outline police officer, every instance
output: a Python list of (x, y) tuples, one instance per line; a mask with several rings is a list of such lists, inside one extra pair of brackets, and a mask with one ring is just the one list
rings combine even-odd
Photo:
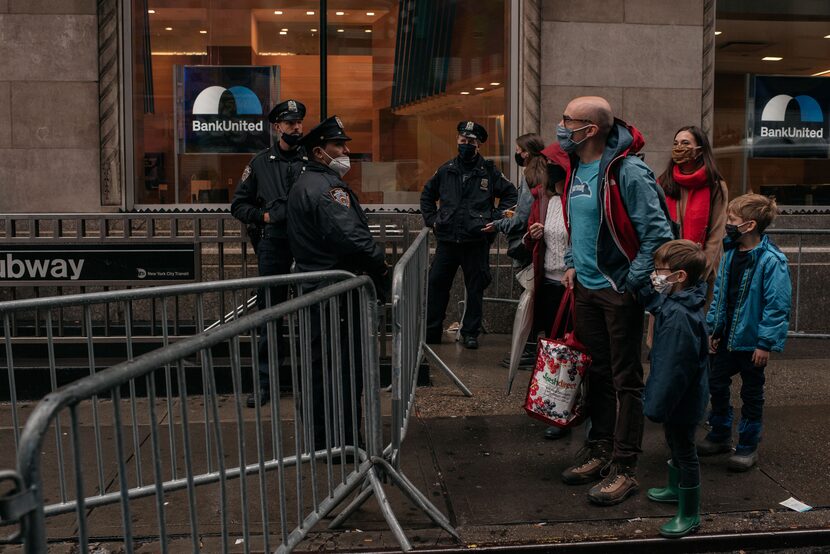
[[(486, 142), (488, 136), (484, 127), (472, 121), (461, 121), (457, 127), (458, 156), (442, 165), (426, 184), (421, 196), (420, 207), (426, 226), (432, 228), (437, 240), (437, 248), (428, 277), (427, 343), (440, 343), (451, 287), (458, 267), (462, 267), (467, 295), (465, 312), (461, 329), (462, 341), (465, 348), (478, 349), (478, 335), (480, 331), (484, 290), (491, 281), (489, 262), (489, 249), (492, 236), (484, 233), (483, 228), (491, 221), (502, 218), (505, 210), (514, 207), (517, 201), (517, 188), (497, 169), (492, 161), (484, 159), (479, 152), (480, 145)], [(498, 209), (495, 205), (494, 198), (499, 198)]]
[[(308, 166), (292, 188), (288, 198), (288, 232), (289, 244), (295, 255), (297, 270), (302, 272), (338, 269), (367, 274), (374, 280), (380, 299), (385, 297), (390, 270), (386, 264), (384, 251), (369, 233), (368, 221), (356, 195), (342, 179), (350, 168), (349, 150), (346, 144), (349, 139), (338, 116), (333, 116), (322, 122), (305, 136), (302, 142), (310, 156)], [(360, 339), (359, 332), (354, 333), (354, 340), (350, 345), (345, 304), (341, 309), (340, 333), (341, 365), (344, 404), (351, 404), (350, 366), (347, 352), (352, 352), (357, 404), (354, 408), (344, 407), (343, 419), (336, 417), (331, 421), (344, 427), (346, 444), (354, 444), (352, 422), (356, 421), (359, 429), (361, 416), (360, 399), (363, 389)], [(325, 424), (322, 352), (320, 332), (320, 307), (311, 311), (311, 336), (315, 450), (323, 449), (325, 442)], [(352, 324), (355, 331), (359, 330), (359, 312), (355, 301)]]
[[(307, 162), (305, 152), (300, 144), (306, 107), (300, 101), (287, 100), (276, 105), (267, 116), (278, 139), (270, 148), (256, 154), (243, 172), (242, 179), (236, 190), (231, 206), (232, 215), (246, 224), (258, 261), (259, 276), (265, 276), (285, 274), (290, 272), (293, 258), (287, 246), (286, 215), (286, 205), (289, 190)], [(262, 328), (259, 341), (259, 392), (261, 404), (266, 404), (270, 397), (267, 337)], [(260, 309), (265, 308), (267, 299), (274, 305), (287, 299), (288, 292), (287, 287), (271, 287), (269, 300), (263, 288), (258, 293), (257, 304)], [(287, 344), (281, 331), (282, 325), (278, 321), (278, 356), (282, 357), (287, 351)], [(290, 387), (290, 376), (287, 370), (280, 380), (281, 387)], [(254, 392), (247, 399), (248, 407), (255, 407)]]

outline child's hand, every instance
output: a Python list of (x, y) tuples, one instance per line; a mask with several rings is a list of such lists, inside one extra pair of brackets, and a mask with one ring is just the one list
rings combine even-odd
[(720, 338), (717, 338), (713, 336), (709, 336), (709, 348), (710, 354), (715, 354), (717, 351), (720, 342)]
[(756, 367), (763, 367), (767, 365), (769, 359), (770, 353), (767, 351), (760, 349), (756, 349), (753, 353), (752, 357), (752, 361)]

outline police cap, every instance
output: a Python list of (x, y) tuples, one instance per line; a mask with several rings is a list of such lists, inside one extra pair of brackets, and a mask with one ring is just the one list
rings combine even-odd
[(290, 99), (276, 105), (271, 111), (268, 116), (268, 119), (272, 124), (280, 121), (295, 121), (304, 119), (306, 112), (306, 108), (304, 104), (298, 101)]
[(488, 136), (486, 129), (481, 125), (472, 121), (462, 121), (458, 123), (457, 130), (459, 135), (470, 138), (475, 138), (481, 143), (485, 143)]
[(352, 139), (346, 135), (342, 122), (339, 117), (335, 115), (328, 118), (320, 123), (304, 135), (302, 143), (309, 151), (313, 148), (322, 144), (327, 141), (332, 141), (339, 140), (348, 141)]

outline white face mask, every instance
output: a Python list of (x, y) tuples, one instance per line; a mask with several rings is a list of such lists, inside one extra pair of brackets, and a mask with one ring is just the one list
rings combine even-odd
[(661, 275), (654, 271), (650, 276), (651, 282), (654, 289), (657, 293), (662, 294), (668, 293), (672, 287), (676, 283), (668, 281), (668, 278), (678, 272), (674, 272), (668, 275)]
[(326, 151), (321, 149), (322, 152), (331, 160), (328, 165), (333, 170), (342, 178), (350, 169), (350, 158), (347, 156), (340, 156), (336, 158), (332, 158)]

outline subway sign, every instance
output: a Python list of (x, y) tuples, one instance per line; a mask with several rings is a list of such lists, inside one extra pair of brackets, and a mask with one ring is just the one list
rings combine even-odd
[(179, 104), (184, 113), (183, 153), (254, 153), (270, 147), (270, 127), (266, 121), (267, 109), (272, 103), (271, 97), (273, 68), (266, 66), (184, 66), (183, 71), (183, 83), (177, 89), (183, 96)]
[(122, 243), (114, 244), (78, 244), (52, 243), (24, 244), (0, 244), (0, 286), (28, 285), (103, 285), (113, 283), (129, 283), (134, 285), (197, 281), (197, 271), (196, 248), (194, 243), (174, 243), (155, 243), (142, 245)]
[(830, 154), (830, 133), (828, 128), (830, 103), (830, 79), (822, 77), (802, 77), (756, 76), (754, 80), (754, 92), (752, 157), (816, 158), (828, 158)]

